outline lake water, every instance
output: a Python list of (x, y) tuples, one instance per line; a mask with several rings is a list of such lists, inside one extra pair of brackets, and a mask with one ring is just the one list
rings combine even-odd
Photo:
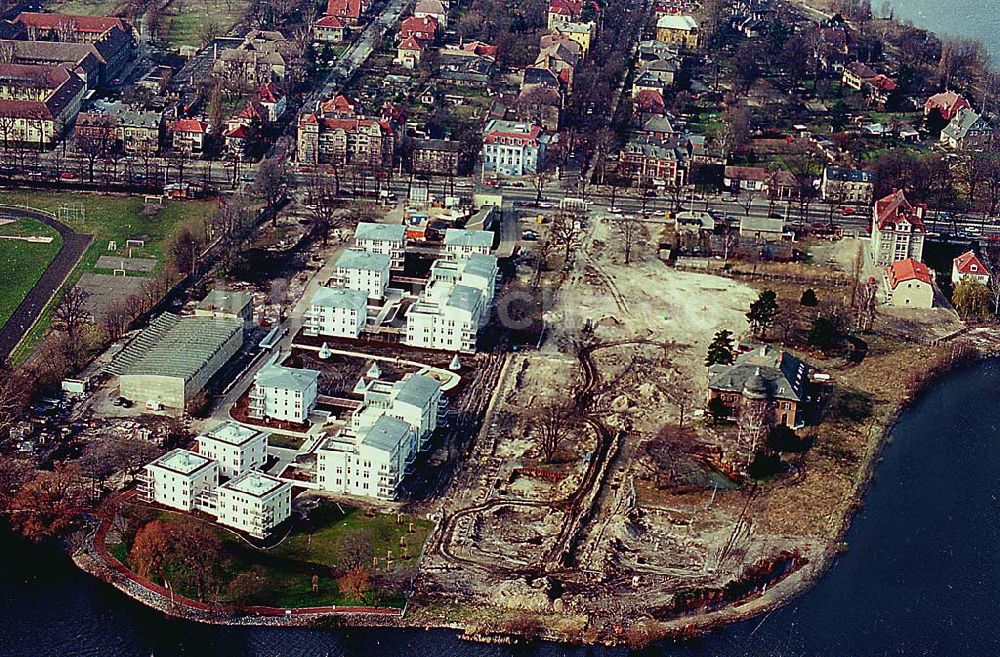
[[(891, 0), (897, 17), (911, 21), (915, 26), (930, 30), (942, 36), (967, 37), (974, 37), (982, 40), (991, 54), (994, 66), (1000, 66), (1000, 3), (996, 0)], [(877, 13), (881, 8), (881, 0), (872, 0), (872, 6)]]
[[(1000, 539), (1000, 362), (993, 360), (949, 377), (901, 418), (886, 449), (874, 483), (848, 536), (849, 548), (814, 589), (795, 602), (763, 618), (741, 623), (689, 643), (657, 646), (642, 655), (690, 657), (715, 656), (740, 657), (866, 657), (907, 656), (986, 657), (1000, 655), (1000, 560), (996, 555)], [(76, 570), (57, 553), (45, 553), (2, 535), (0, 547), (0, 655), (42, 657), (172, 657), (393, 656), (420, 657), (625, 656), (627, 651), (550, 645), (512, 648), (465, 643), (449, 632), (365, 630), (335, 631), (213, 627), (168, 619), (133, 602)]]

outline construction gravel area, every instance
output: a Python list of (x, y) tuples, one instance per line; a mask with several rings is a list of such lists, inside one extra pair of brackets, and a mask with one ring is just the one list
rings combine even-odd
[[(545, 613), (544, 625), (554, 632), (581, 632), (580, 618), (593, 637), (607, 636), (622, 624), (671, 613), (678, 593), (720, 587), (740, 577), (745, 567), (795, 545), (792, 538), (758, 535), (751, 512), (753, 490), (739, 490), (700, 461), (702, 454), (722, 451), (718, 436), (702, 430), (675, 432), (679, 416), (702, 406), (707, 377), (703, 362), (706, 347), (717, 330), (728, 329), (745, 338), (747, 305), (758, 295), (754, 289), (730, 279), (673, 269), (657, 259), (645, 240), (625, 264), (620, 235), (597, 217), (584, 229), (569, 272), (547, 272), (542, 281), (563, 281), (547, 314), (549, 333), (540, 350), (512, 357), (499, 381), (493, 405), (479, 437), (434, 518), (440, 521), (424, 552), (413, 613), (430, 615), (444, 601), (490, 610), (495, 623), (526, 613)], [(553, 400), (582, 406), (583, 417), (553, 463), (542, 462), (531, 424), (532, 411)], [(678, 455), (676, 469), (689, 474), (683, 491), (663, 485), (662, 466), (648, 455), (648, 442), (666, 433)]]

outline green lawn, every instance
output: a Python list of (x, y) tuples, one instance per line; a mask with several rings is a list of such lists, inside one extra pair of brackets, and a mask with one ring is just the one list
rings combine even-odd
[[(223, 541), (223, 551), (216, 558), (222, 566), (221, 602), (234, 602), (228, 591), (228, 583), (241, 574), (251, 572), (258, 573), (263, 583), (260, 592), (245, 602), (285, 608), (336, 605), (374, 604), (401, 607), (405, 602), (404, 582), (415, 573), (422, 544), (433, 527), (433, 523), (404, 516), (402, 524), (397, 526), (395, 515), (377, 514), (369, 518), (363, 510), (324, 501), (311, 513), (309, 518), (293, 527), (293, 533), (277, 546), (264, 550), (252, 547), (234, 533), (208, 522), (196, 519)], [(372, 572), (379, 592), (366, 600), (352, 600), (340, 592), (336, 579), (344, 569), (341, 556), (348, 545), (359, 546), (367, 567), (371, 570), (371, 557), (378, 557), (379, 566)], [(160, 512), (159, 518), (174, 522), (193, 518), (172, 512)], [(116, 557), (127, 554), (126, 545), (116, 544), (108, 548)], [(401, 559), (400, 537), (404, 538), (410, 557)], [(390, 548), (394, 556), (393, 566), (388, 567), (385, 558)], [(318, 593), (313, 593), (311, 589), (313, 575), (318, 577)], [(414, 533), (408, 533), (408, 523), (413, 521)], [(192, 596), (194, 592), (181, 591)]]
[(4, 273), (0, 285), (0, 327), (5, 324), (57, 254), (62, 244), (62, 240), (57, 231), (33, 219), (24, 219), (0, 226), (0, 235), (17, 236), (46, 236), (55, 238), (49, 243), (31, 243), (20, 240), (0, 239), (0, 270)]
[(75, 15), (102, 16), (111, 14), (119, 3), (119, 0), (58, 0), (47, 7), (48, 10), (55, 13), (63, 13)]
[[(70, 274), (67, 284), (75, 284), (82, 273), (92, 271), (99, 257), (111, 253), (108, 249), (110, 241), (116, 242), (118, 249), (114, 255), (126, 255), (125, 242), (129, 239), (141, 239), (145, 241), (144, 247), (133, 249), (132, 256), (157, 259), (162, 267), (168, 242), (181, 225), (189, 223), (200, 229), (218, 207), (213, 201), (170, 201), (161, 206), (144, 206), (142, 197), (135, 197), (89, 193), (36, 191), (2, 191), (0, 195), (0, 204), (23, 205), (58, 213), (59, 208), (67, 206), (83, 207), (84, 217), (64, 217), (62, 221), (78, 232), (94, 235), (94, 240), (84, 255), (79, 266)], [(21, 363), (31, 354), (49, 327), (53, 304), (51, 301), (33, 329), (12, 356), (15, 363)]]
[(169, 27), (166, 38), (167, 45), (176, 48), (183, 46), (201, 47), (203, 40), (201, 34), (205, 25), (214, 22), (218, 35), (224, 35), (240, 20), (249, 7), (249, 0), (177, 0), (175, 6), (179, 7), (179, 14), (169, 17)]

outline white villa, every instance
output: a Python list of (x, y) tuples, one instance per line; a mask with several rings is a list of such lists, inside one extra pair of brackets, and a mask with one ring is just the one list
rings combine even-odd
[(309, 308), (305, 316), (305, 331), (307, 335), (319, 335), (354, 338), (359, 338), (366, 321), (368, 293), (364, 291), (345, 288), (320, 287), (314, 294)]
[(434, 377), (421, 374), (413, 374), (391, 384), (383, 381), (375, 380), (365, 385), (364, 404), (353, 412), (350, 427), (356, 431), (360, 431), (374, 424), (378, 417), (388, 415), (408, 423), (412, 428), (419, 449), (423, 449), (437, 425), (439, 408), (441, 403), (441, 385)]
[(334, 273), (334, 280), (337, 286), (367, 292), (368, 298), (379, 299), (384, 297), (389, 281), (389, 274), (391, 262), (391, 255), (351, 249), (344, 252), (337, 261)]
[(484, 255), (488, 255), (492, 249), (494, 233), (486, 230), (471, 230), (448, 228), (445, 233), (444, 242), (444, 249), (445, 257), (452, 259), (458, 259), (475, 253)]
[(146, 465), (144, 471), (139, 477), (139, 492), (142, 499), (176, 509), (190, 511), (200, 506), (204, 502), (200, 499), (209, 494), (219, 483), (219, 465), (217, 461), (197, 453), (182, 449), (174, 449)]
[(224, 422), (197, 437), (198, 454), (218, 462), (221, 476), (229, 478), (239, 476), (252, 470), (259, 469), (266, 463), (269, 434), (232, 422)]
[(250, 417), (263, 418), (301, 423), (305, 422), (316, 403), (318, 392), (318, 384), (319, 372), (315, 370), (290, 368), (275, 364), (269, 364), (258, 370), (250, 395)]
[(385, 224), (362, 222), (357, 225), (354, 236), (355, 247), (366, 252), (391, 256), (390, 265), (393, 269), (402, 269), (404, 262), (405, 234), (405, 227), (400, 224)]
[(263, 538), (275, 527), (289, 517), (291, 510), (291, 484), (261, 472), (250, 471), (216, 488), (216, 499), (217, 521), (221, 524), (244, 532), (257, 538)]

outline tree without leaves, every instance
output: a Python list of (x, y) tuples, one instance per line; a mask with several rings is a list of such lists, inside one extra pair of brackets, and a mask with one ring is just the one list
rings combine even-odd
[(570, 262), (570, 255), (574, 246), (577, 242), (579, 231), (577, 221), (572, 214), (564, 211), (559, 211), (554, 217), (549, 230), (549, 241), (553, 244), (562, 247), (563, 251), (563, 259), (564, 267), (568, 267)]
[(734, 360), (734, 344), (733, 335), (731, 331), (723, 329), (717, 332), (708, 346), (705, 363), (706, 367), (710, 367), (717, 364), (728, 365), (732, 364)]
[(570, 407), (566, 404), (553, 401), (544, 404), (533, 412), (529, 420), (536, 436), (536, 442), (541, 453), (543, 462), (552, 464), (561, 446), (572, 434), (574, 423), (574, 415)]
[(67, 340), (71, 343), (76, 343), (81, 329), (84, 325), (90, 322), (91, 318), (87, 305), (90, 294), (75, 285), (67, 290), (58, 304), (54, 312), (55, 324), (65, 333)]
[(338, 545), (337, 552), (338, 564), (344, 571), (364, 566), (370, 563), (374, 554), (371, 534), (361, 529), (352, 529), (344, 532)]
[(288, 169), (286, 163), (276, 158), (270, 158), (265, 160), (259, 165), (253, 187), (254, 193), (264, 200), (267, 212), (271, 214), (273, 224), (277, 222), (277, 206), (284, 197), (289, 180)]
[(773, 323), (778, 311), (778, 306), (776, 294), (773, 290), (765, 290), (759, 294), (758, 298), (750, 304), (749, 310), (745, 315), (755, 336), (762, 339), (765, 335), (770, 327)]
[[(137, 573), (150, 579), (164, 579), (169, 576), (169, 586), (203, 600), (215, 597), (221, 584), (221, 574), (222, 560), (218, 558), (222, 550), (222, 541), (200, 521), (186, 517), (171, 523), (155, 519), (137, 532), (129, 557), (130, 564)], [(205, 555), (216, 555), (216, 558), (206, 558)]]
[(650, 239), (649, 232), (644, 223), (634, 218), (627, 218), (623, 215), (611, 219), (612, 225), (616, 228), (620, 235), (621, 244), (625, 265), (630, 264), (634, 253), (637, 246), (646, 242)]
[(192, 231), (190, 227), (184, 226), (173, 239), (169, 248), (172, 264), (177, 273), (183, 276), (188, 276), (194, 273), (198, 263), (201, 252), (204, 246), (204, 241)]

